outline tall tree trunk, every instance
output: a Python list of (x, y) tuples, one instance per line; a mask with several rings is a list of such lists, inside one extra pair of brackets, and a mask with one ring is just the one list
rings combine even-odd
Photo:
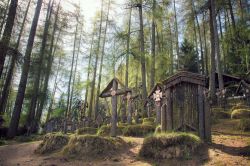
[(235, 33), (236, 26), (235, 19), (233, 11), (232, 3), (231, 0), (228, 0), (228, 5), (231, 18), (234, 31)]
[(172, 76), (174, 69), (174, 61), (173, 50), (173, 46), (172, 33), (170, 19), (168, 19), (168, 24), (169, 32), (170, 46), (170, 62), (171, 64), (170, 69), (170, 73)]
[[(34, 128), (37, 129), (38, 129), (38, 127), (41, 117), (45, 102), (46, 98), (46, 96), (48, 89), (48, 85), (51, 72), (51, 70), (54, 59), (55, 52), (57, 44), (58, 41), (61, 33), (61, 27), (59, 30), (57, 38), (56, 45), (54, 45), (54, 42), (56, 30), (58, 22), (58, 16), (60, 8), (60, 1), (59, 1), (57, 9), (55, 16), (54, 24), (53, 26), (52, 37), (49, 51), (49, 55), (47, 63), (47, 67), (46, 69), (44, 85), (42, 90), (41, 97), (40, 105), (39, 105), (35, 119), (35, 124)], [(54, 52), (53, 50), (54, 47)]]
[(179, 44), (178, 29), (178, 22), (177, 18), (176, 5), (176, 0), (172, 1), (174, 2), (174, 10), (175, 24), (174, 22), (175, 26), (175, 31), (176, 43), (176, 47), (177, 61), (177, 68), (178, 70), (180, 66), (179, 65)]
[(91, 92), (90, 97), (89, 108), (88, 117), (91, 118), (92, 116), (93, 108), (94, 98), (95, 84), (96, 78), (97, 68), (99, 56), (100, 49), (101, 33), (102, 29), (102, 25), (103, 9), (103, 0), (102, 0), (101, 9), (101, 14), (99, 30), (99, 34), (98, 38), (97, 49), (96, 55), (94, 68), (93, 79), (91, 85)]
[(109, 19), (108, 21), (109, 17), (110, 6), (111, 0), (109, 0), (108, 3), (108, 9), (106, 18), (106, 22), (104, 34), (103, 43), (102, 47), (101, 60), (99, 72), (98, 84), (97, 89), (97, 95), (95, 107), (96, 107), (95, 112), (95, 117), (96, 119), (97, 115), (99, 108), (99, 99), (100, 89), (102, 74), (103, 61), (105, 53), (106, 36), (108, 25)]
[(90, 50), (88, 65), (87, 82), (85, 95), (85, 99), (84, 102), (85, 102), (83, 115), (86, 116), (85, 113), (86, 115), (86, 110), (88, 97), (89, 87), (89, 83), (90, 79), (89, 81), (90, 71), (91, 63), (93, 52), (92, 54), (93, 49), (94, 37), (94, 33), (93, 31), (92, 36)]
[(127, 41), (126, 45), (127, 43), (126, 62), (126, 66), (125, 81), (125, 87), (128, 88), (128, 78), (129, 62), (130, 46), (130, 41), (131, 25), (131, 18), (132, 8), (130, 8), (129, 13), (128, 29), (127, 36)]
[(11, 0), (8, 13), (7, 20), (5, 26), (5, 27), (2, 38), (0, 44), (0, 79), (2, 74), (2, 73), (6, 56), (8, 49), (12, 32), (12, 31), (14, 24), (16, 13), (18, 2), (18, 0)]
[(208, 66), (208, 50), (207, 45), (206, 30), (205, 15), (205, 13), (203, 13), (202, 21), (203, 23), (203, 29), (204, 43), (204, 49), (205, 63), (205, 73), (207, 77), (209, 75)]
[[(52, 93), (51, 98), (50, 104), (49, 105), (48, 112), (46, 117), (46, 121), (47, 123), (50, 118), (51, 113), (52, 111), (52, 107), (54, 103), (55, 97), (55, 95), (57, 87), (58, 82), (57, 81), (59, 80), (57, 80), (59, 72), (59, 70), (61, 66), (61, 61), (62, 57), (60, 54), (59, 58), (58, 65), (57, 67), (55, 79)], [(59, 39), (61, 30), (60, 30), (58, 35), (56, 45), (54, 46), (57, 46), (57, 43)], [(53, 52), (53, 56), (55, 55), (56, 47), (55, 47)]]
[(74, 66), (75, 68), (74, 69), (73, 80), (71, 88), (70, 103), (70, 110), (72, 109), (72, 105), (74, 93), (74, 90), (76, 75), (78, 63), (78, 59), (80, 58), (78, 58), (80, 53), (81, 41), (82, 39), (83, 27), (81, 27), (80, 36), (78, 45), (77, 54), (75, 62), (75, 66)]
[[(17, 55), (13, 55), (11, 59), (11, 63), (8, 71), (5, 83), (3, 89), (1, 97), (0, 106), (0, 112), (3, 111), (5, 111), (6, 107), (6, 105), (8, 98), (10, 90), (12, 80), (14, 71), (15, 69), (15, 65), (17, 58), (18, 55), (16, 54)], [(16, 44), (15, 49), (17, 51), (18, 51), (22, 35), (23, 35), (24, 27), (26, 22), (27, 16), (30, 6), (30, 4), (31, 0), (29, 0), (25, 13), (21, 27)]]
[(210, 66), (211, 70), (210, 68), (209, 86), (210, 96), (209, 95), (212, 104), (215, 104), (216, 102), (216, 97), (215, 76), (215, 67), (216, 69), (215, 60), (215, 40), (213, 18), (213, 14), (212, 7), (213, 9), (212, 5), (214, 5), (213, 0), (210, 0), (210, 6), (209, 10), (210, 18), (210, 26), (211, 48)]
[(64, 117), (64, 133), (67, 133), (67, 126), (68, 114), (70, 113), (71, 109), (70, 99), (71, 91), (71, 84), (73, 72), (74, 63), (75, 59), (76, 48), (77, 36), (79, 23), (77, 22), (75, 33), (74, 39), (73, 54), (71, 65), (71, 67), (69, 79), (67, 97), (67, 106)]
[(10, 0), (8, 0), (6, 4), (6, 9), (5, 7), (3, 19), (0, 26), (0, 36), (1, 36), (3, 28), (5, 23), (5, 19), (6, 19), (9, 6), (9, 4)]
[(224, 85), (222, 73), (221, 66), (221, 62), (220, 49), (220, 45), (219, 41), (217, 25), (216, 14), (216, 5), (214, 0), (211, 0), (211, 4), (212, 18), (214, 31), (213, 36), (214, 34), (214, 41), (215, 51), (216, 55), (215, 53), (217, 59), (216, 63), (218, 75), (219, 89), (221, 92), (224, 88)]
[[(204, 67), (205, 66), (204, 63), (203, 47), (202, 43), (201, 34), (200, 26), (198, 18), (196, 11), (195, 5), (194, 4), (194, 0), (192, 0), (192, 7), (195, 19), (198, 32), (199, 42), (200, 47), (201, 59), (201, 72), (202, 74), (206, 73), (203, 71), (205, 70)], [(198, 48), (198, 44), (197, 43), (197, 48)], [(194, 25), (195, 27), (195, 23), (194, 21)], [(197, 42), (197, 38), (196, 41)], [(198, 70), (199, 72), (199, 69)]]
[(144, 100), (146, 100), (147, 96), (146, 78), (146, 73), (145, 56), (144, 39), (144, 30), (143, 26), (142, 5), (142, 0), (140, 0), (139, 8), (139, 12), (140, 28), (140, 44), (141, 60), (141, 67), (142, 83), (142, 95)]
[(40, 84), (41, 76), (43, 68), (46, 45), (48, 37), (50, 22), (52, 11), (53, 5), (53, 3), (51, 8), (51, 4), (51, 0), (50, 0), (48, 6), (46, 17), (45, 26), (44, 28), (42, 42), (39, 54), (38, 61), (38, 71), (35, 76), (35, 81), (33, 87), (33, 91), (29, 112), (26, 123), (27, 127), (31, 127), (31, 131), (34, 132), (35, 132), (36, 129), (35, 128), (37, 119), (35, 119), (35, 115), (37, 114), (41, 114), (38, 111), (36, 112), (38, 96), (41, 83)]
[(37, 3), (37, 5), (30, 32), (26, 50), (24, 58), (24, 62), (22, 72), (20, 81), (19, 85), (16, 99), (14, 108), (13, 113), (9, 127), (8, 134), (7, 134), (9, 138), (11, 138), (15, 136), (17, 131), (23, 102), (25, 93), (28, 76), (30, 64), (31, 53), (33, 48), (34, 40), (36, 33), (37, 25), (40, 14), (41, 9), (43, 0), (38, 0)]
[(152, 14), (153, 12), (152, 16), (153, 14), (152, 18), (153, 16), (152, 21), (152, 35), (151, 50), (152, 57), (151, 72), (150, 86), (151, 90), (154, 86), (155, 82), (155, 59), (156, 55), (155, 50), (155, 40), (156, 36), (155, 33), (156, 29), (155, 22), (155, 12), (156, 0), (153, 0), (153, 3)]

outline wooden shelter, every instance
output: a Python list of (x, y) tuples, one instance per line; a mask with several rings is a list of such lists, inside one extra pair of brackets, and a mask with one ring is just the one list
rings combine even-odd
[[(114, 137), (116, 136), (117, 122), (117, 97), (118, 95), (122, 95), (126, 94), (126, 95), (132, 92), (130, 89), (126, 88), (125, 89), (123, 85), (117, 78), (113, 78), (108, 84), (106, 88), (102, 91), (99, 97), (104, 98), (108, 97), (112, 97), (111, 101), (112, 103), (112, 109), (111, 126), (111, 136)], [(120, 89), (119, 89), (119, 85), (124, 88)], [(128, 95), (129, 97), (132, 95)], [(129, 106), (128, 108), (130, 108)], [(128, 111), (129, 113), (129, 110)]]
[(177, 131), (191, 131), (197, 133), (200, 137), (202, 139), (207, 141), (211, 141), (210, 111), (209, 105), (206, 96), (206, 80), (205, 76), (195, 73), (185, 71), (181, 71), (162, 82), (164, 97), (162, 100), (162, 106), (161, 125), (163, 131), (168, 130), (168, 131), (172, 130)]

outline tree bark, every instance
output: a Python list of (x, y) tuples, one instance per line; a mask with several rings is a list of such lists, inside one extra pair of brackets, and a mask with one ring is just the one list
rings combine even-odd
[(177, 60), (177, 69), (179, 69), (179, 45), (178, 30), (178, 23), (176, 9), (176, 0), (172, 1), (174, 2), (174, 10), (175, 24), (174, 22), (175, 26), (175, 32), (176, 42), (176, 46)]
[(7, 19), (5, 27), (1, 41), (0, 46), (0, 79), (2, 74), (2, 73), (6, 56), (8, 49), (12, 32), (12, 31), (14, 24), (16, 13), (18, 2), (18, 0), (11, 0), (10, 5), (8, 11)]
[(31, 53), (33, 48), (34, 40), (36, 32), (38, 20), (39, 18), (43, 0), (38, 0), (37, 3), (37, 5), (30, 32), (26, 50), (24, 58), (24, 62), (22, 72), (20, 81), (19, 85), (16, 99), (14, 108), (13, 113), (9, 127), (8, 133), (7, 135), (9, 138), (13, 138), (16, 134), (18, 127), (20, 116), (21, 111), (25, 93), (28, 76), (30, 64)]
[[(0, 104), (0, 111), (4, 112), (6, 108), (6, 104), (9, 96), (10, 89), (13, 76), (13, 75), (15, 68), (15, 64), (18, 57), (17, 56), (19, 55), (13, 55), (11, 59), (11, 63), (8, 71), (6, 79), (2, 92)], [(21, 27), (18, 37), (17, 42), (15, 48), (16, 51), (18, 51), (22, 35), (23, 35), (24, 27), (26, 22), (27, 16), (30, 6), (30, 4), (31, 0), (29, 0), (25, 13)]]
[(94, 119), (96, 119), (98, 111), (99, 111), (99, 97), (98, 97), (100, 93), (100, 89), (101, 83), (102, 73), (103, 61), (105, 53), (106, 35), (108, 26), (109, 13), (111, 0), (109, 0), (108, 5), (108, 9), (106, 18), (106, 22), (104, 34), (103, 43), (102, 47), (101, 60), (99, 72), (98, 84), (97, 89), (97, 95), (95, 107), (95, 115)]
[(216, 102), (216, 96), (215, 79), (215, 39), (214, 32), (215, 34), (214, 30), (213, 19), (213, 14), (212, 10), (213, 0), (210, 0), (210, 7), (209, 11), (210, 17), (209, 23), (210, 21), (210, 35), (211, 49), (210, 66), (210, 72), (209, 83), (209, 87), (210, 95), (209, 93), (210, 101), (213, 104), (217, 103)]
[(156, 0), (153, 0), (153, 3), (152, 14), (153, 12), (152, 16), (153, 14), (152, 18), (153, 16), (152, 21), (152, 30), (151, 28), (152, 34), (151, 49), (152, 58), (151, 71), (150, 87), (151, 90), (154, 86), (155, 82), (155, 60), (156, 56), (155, 49), (155, 39), (156, 37), (155, 32), (156, 28), (155, 23), (155, 12)]
[(99, 33), (97, 47), (97, 51), (96, 55), (94, 68), (93, 79), (91, 85), (91, 92), (90, 96), (89, 109), (88, 117), (91, 118), (92, 116), (93, 109), (94, 97), (95, 84), (96, 78), (97, 68), (99, 56), (100, 48), (101, 33), (102, 29), (102, 25), (103, 9), (103, 0), (102, 0), (101, 11), (101, 17), (99, 29)]
[(73, 51), (73, 55), (71, 63), (71, 67), (69, 79), (68, 88), (67, 102), (67, 106), (64, 117), (64, 133), (67, 133), (67, 125), (68, 115), (71, 109), (70, 99), (71, 91), (71, 83), (73, 72), (73, 68), (75, 59), (76, 47), (77, 35), (79, 23), (77, 21), (77, 23), (75, 31), (74, 42)]
[(33, 93), (29, 110), (29, 113), (27, 118), (26, 125), (29, 127), (31, 127), (31, 132), (33, 132), (37, 129), (35, 129), (36, 123), (38, 123), (36, 118), (34, 117), (38, 114), (41, 114), (37, 111), (36, 113), (36, 109), (38, 105), (37, 103), (39, 92), (39, 90), (41, 83), (40, 83), (42, 71), (43, 69), (43, 65), (45, 53), (46, 45), (48, 37), (50, 22), (52, 12), (52, 8), (54, 8), (50, 6), (54, 4), (51, 4), (51, 0), (50, 0), (48, 6), (46, 17), (45, 26), (44, 28), (42, 42), (39, 54), (38, 61), (38, 73), (36, 73), (35, 77), (35, 81), (33, 87)]
[(140, 0), (139, 8), (139, 12), (140, 28), (140, 43), (141, 59), (141, 67), (142, 83), (142, 90), (143, 100), (146, 100), (147, 96), (146, 78), (146, 70), (145, 59), (145, 55), (144, 38), (143, 22), (142, 9), (142, 0)]

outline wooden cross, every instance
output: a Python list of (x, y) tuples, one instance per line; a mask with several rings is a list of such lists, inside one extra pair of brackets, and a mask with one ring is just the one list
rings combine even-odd
[(99, 97), (103, 98), (110, 97), (111, 97), (112, 109), (111, 126), (111, 133), (110, 131), (111, 137), (116, 137), (117, 133), (116, 134), (117, 124), (117, 96), (120, 95), (128, 94), (130, 92), (131, 94), (131, 90), (129, 89), (123, 88), (125, 89), (118, 89), (118, 86), (119, 84), (123, 86), (124, 87), (122, 83), (116, 78), (114, 78), (114, 80), (113, 78), (104, 90), (103, 90)]

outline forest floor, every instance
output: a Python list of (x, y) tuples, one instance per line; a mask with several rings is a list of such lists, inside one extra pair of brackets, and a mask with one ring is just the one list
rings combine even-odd
[(59, 154), (43, 155), (44, 156), (34, 154), (34, 150), (36, 149), (40, 142), (40, 141), (33, 142), (27, 143), (13, 143), (13, 141), (11, 145), (0, 146), (0, 166), (70, 166), (78, 166), (107, 165), (105, 166), (119, 165), (123, 166), (127, 165), (131, 166), (136, 165), (140, 166), (157, 165), (173, 165), (177, 166), (188, 165), (206, 165), (225, 166), (238, 165), (250, 166), (250, 133), (245, 133), (239, 132), (233, 129), (238, 120), (220, 120), (220, 122), (213, 126), (212, 129), (213, 133), (212, 138), (213, 143), (209, 145), (206, 145), (201, 149), (193, 156), (186, 159), (180, 160), (167, 160), (155, 161), (142, 159), (137, 157), (140, 148), (143, 142), (143, 138), (121, 137), (131, 145), (131, 147), (123, 153), (118, 156), (115, 156), (111, 158), (106, 158), (98, 160), (87, 160), (87, 161), (68, 159), (63, 157)]

